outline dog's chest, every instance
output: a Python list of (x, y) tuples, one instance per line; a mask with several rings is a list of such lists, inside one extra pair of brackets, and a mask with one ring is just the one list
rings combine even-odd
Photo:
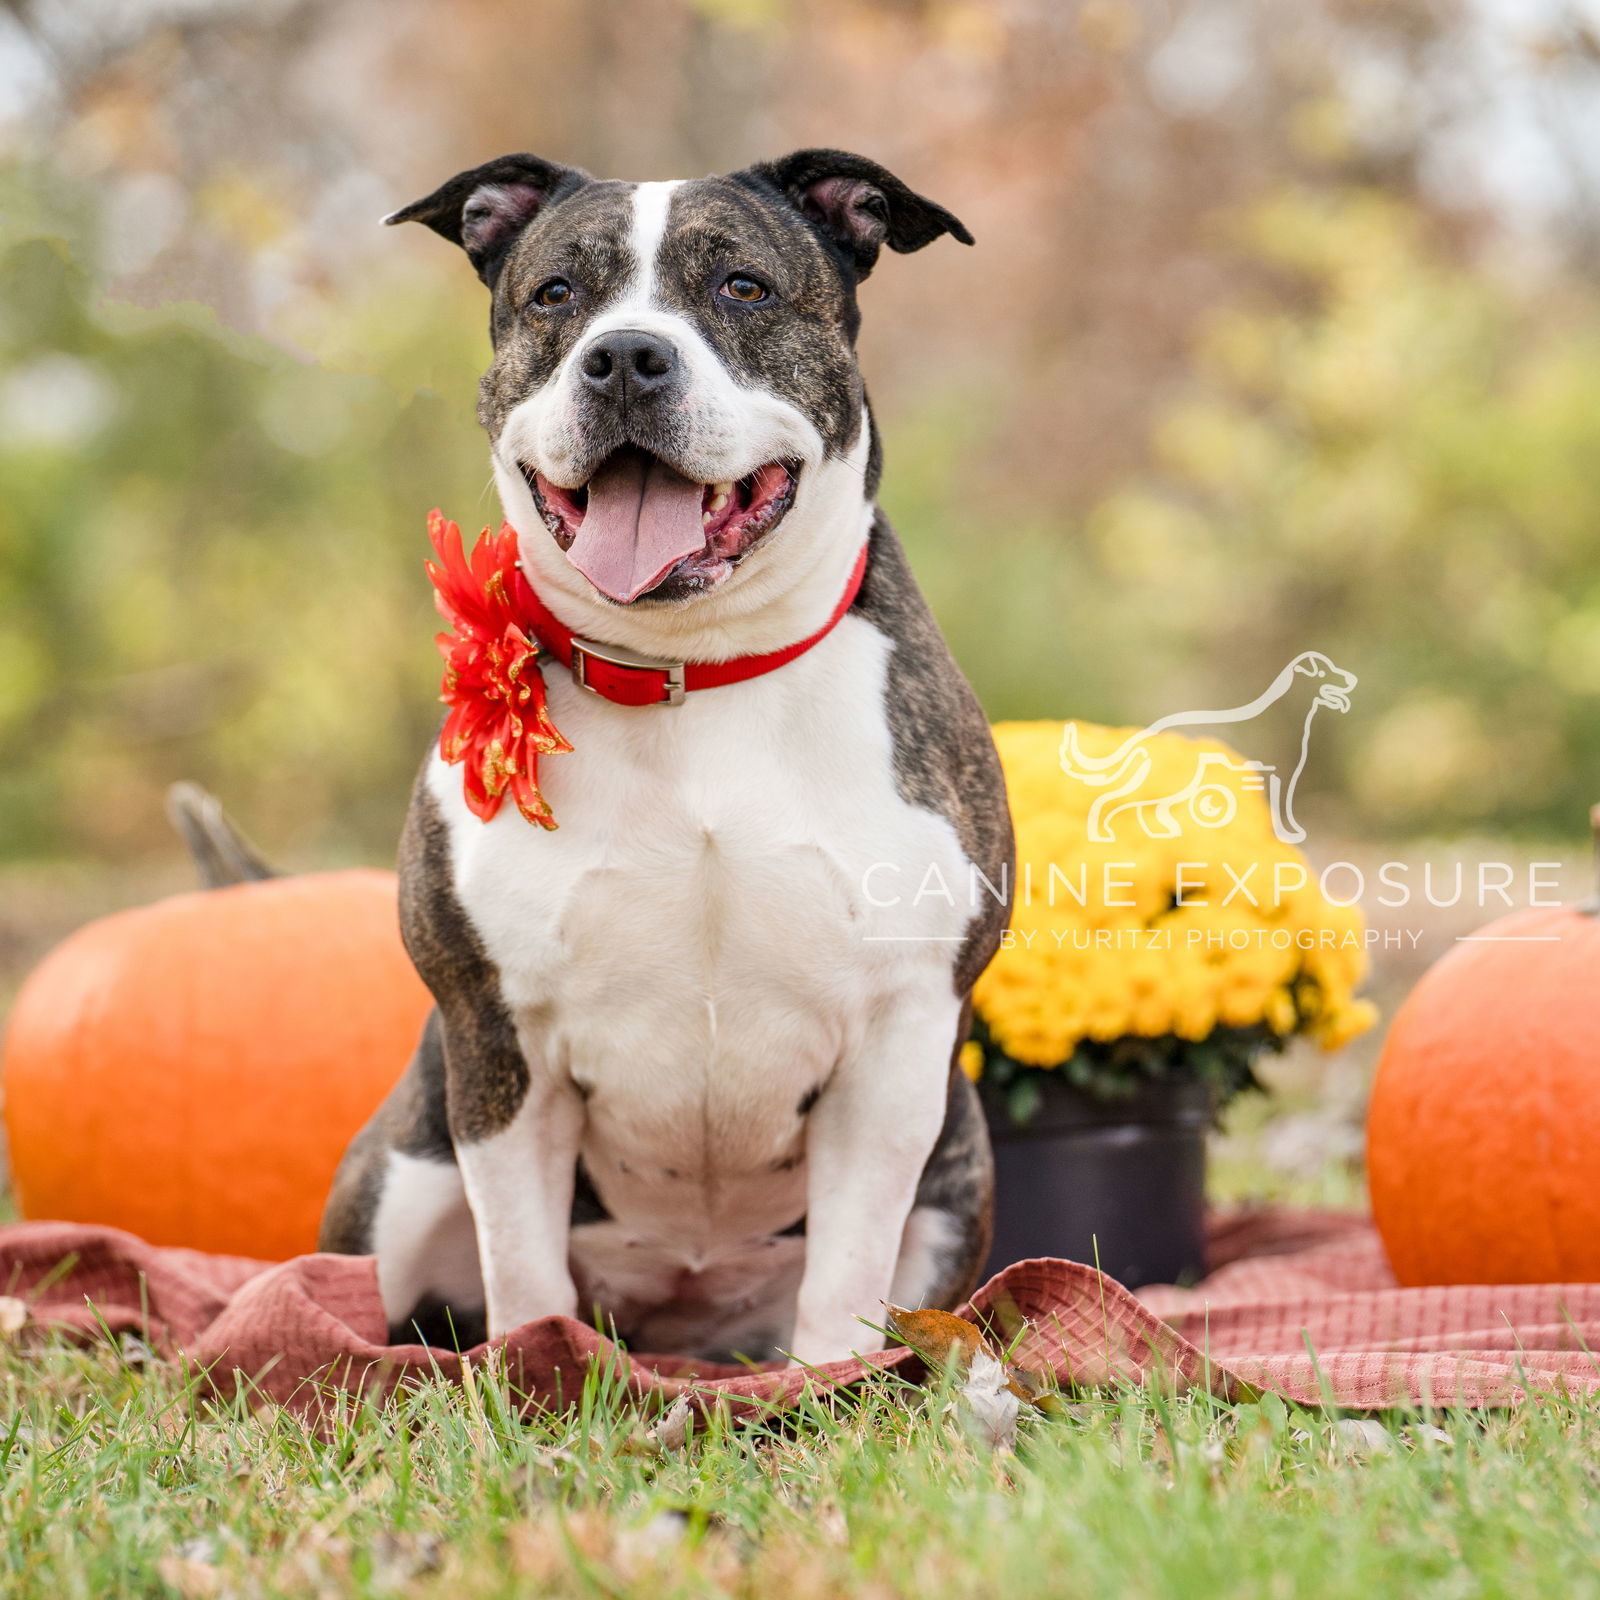
[(751, 1233), (781, 1228), (803, 1212), (805, 1108), (876, 1012), (907, 984), (950, 970), (968, 918), (969, 867), (950, 822), (899, 797), (883, 688), (889, 640), (863, 618), (850, 617), (813, 652), (777, 672), (657, 710), (621, 709), (580, 692), (558, 669), (549, 670), (551, 711), (575, 752), (543, 761), (540, 781), (560, 826), (553, 834), (529, 825), (509, 807), (485, 825), (464, 808), (459, 771), (436, 762), (431, 785), (450, 828), (456, 894), (496, 967), (531, 1070), (569, 1077), (586, 1096), (585, 1163), (613, 1217), (651, 1223), (678, 1235), (735, 1224)]

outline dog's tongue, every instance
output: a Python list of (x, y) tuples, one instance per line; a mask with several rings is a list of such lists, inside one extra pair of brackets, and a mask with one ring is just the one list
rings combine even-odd
[(584, 518), (567, 553), (568, 560), (604, 594), (620, 602), (629, 602), (658, 583), (679, 560), (702, 549), (706, 540), (702, 520), (702, 485), (684, 478), (651, 456), (630, 450), (607, 462), (590, 482)]

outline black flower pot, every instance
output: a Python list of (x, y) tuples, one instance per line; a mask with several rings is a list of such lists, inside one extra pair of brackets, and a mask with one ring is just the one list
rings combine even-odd
[(1018, 1126), (1003, 1095), (981, 1090), (994, 1149), (996, 1176), (994, 1239), (986, 1270), (990, 1275), (1019, 1260), (1048, 1255), (1094, 1265), (1130, 1288), (1152, 1283), (1192, 1282), (1204, 1275), (1206, 1136), (1215, 1116), (1212, 1086), (1187, 1075), (1141, 1082), (1131, 1095), (1109, 1100), (1091, 1096), (1050, 1071), (1038, 1073), (1039, 1103), (1027, 1122)]

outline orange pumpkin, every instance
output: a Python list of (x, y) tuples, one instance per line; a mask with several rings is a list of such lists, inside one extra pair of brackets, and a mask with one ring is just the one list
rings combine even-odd
[(1600, 1281), (1600, 944), (1600, 921), (1585, 907), (1517, 911), (1481, 931), (1492, 939), (1459, 944), (1425, 974), (1393, 1019), (1374, 1084), (1368, 1118), (1368, 1176), (1373, 1212), (1396, 1276), (1403, 1285), (1429, 1284)]
[(16, 1194), (23, 1216), (114, 1225), (157, 1243), (273, 1259), (313, 1250), (330, 1179), (347, 1144), (405, 1068), (431, 1002), (399, 937), (394, 875), (354, 870), (254, 882), (178, 896), (94, 922), (64, 941), (28, 979), (13, 1009), (4, 1049), (4, 1108)]

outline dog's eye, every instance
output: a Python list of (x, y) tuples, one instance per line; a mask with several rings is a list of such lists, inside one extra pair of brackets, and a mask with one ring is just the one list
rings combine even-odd
[(535, 291), (534, 298), (535, 303), (541, 306), (554, 308), (569, 304), (575, 292), (569, 282), (560, 278), (554, 278), (543, 284)]
[(728, 277), (718, 290), (721, 295), (743, 303), (752, 304), (765, 299), (769, 293), (764, 285), (748, 275), (736, 273)]

